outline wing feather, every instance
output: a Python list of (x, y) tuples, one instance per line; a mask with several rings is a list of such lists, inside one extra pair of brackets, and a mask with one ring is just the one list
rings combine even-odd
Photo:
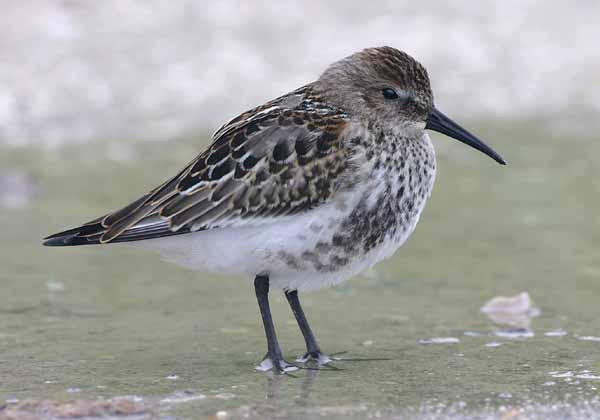
[[(218, 130), (211, 145), (173, 178), (123, 208), (80, 227), (47, 237), (46, 245), (73, 245), (138, 240), (235, 225), (264, 222), (269, 218), (306, 211), (327, 200), (343, 183), (343, 174), (348, 170), (350, 149), (345, 145), (344, 134), (348, 124), (348, 116), (336, 109), (313, 103), (310, 98), (295, 102), (282, 97), (264, 106), (243, 114)], [(304, 88), (289, 95), (302, 96), (307, 92)], [(296, 106), (291, 109), (277, 103), (292, 103)]]

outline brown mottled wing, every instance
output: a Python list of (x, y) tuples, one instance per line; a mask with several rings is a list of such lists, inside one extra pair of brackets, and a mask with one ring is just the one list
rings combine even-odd
[(78, 228), (50, 236), (47, 240), (46, 245), (74, 245), (138, 240), (227, 226), (237, 226), (264, 221), (276, 216), (287, 215), (307, 210), (323, 202), (339, 187), (342, 174), (348, 166), (347, 148), (343, 144), (343, 133), (347, 124), (347, 116), (334, 110), (308, 108), (291, 110), (272, 107), (243, 120), (234, 119), (231, 126), (222, 127), (211, 145), (174, 178), (125, 207)]

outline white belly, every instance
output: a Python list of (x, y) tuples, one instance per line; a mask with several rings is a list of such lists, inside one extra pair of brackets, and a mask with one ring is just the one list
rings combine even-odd
[(379, 261), (391, 255), (403, 244), (413, 231), (418, 219), (418, 215), (411, 222), (408, 228), (365, 253), (350, 256), (345, 264), (320, 270), (306, 255), (309, 251), (313, 256), (323, 254), (317, 244), (330, 241), (332, 237), (339, 229), (341, 222), (349, 213), (362, 194), (353, 193), (342, 198), (347, 206), (340, 206), (335, 203), (327, 203), (305, 213), (280, 218), (254, 226), (229, 227), (148, 240), (131, 243), (134, 245), (159, 252), (164, 260), (193, 270), (245, 277), (251, 280), (258, 274), (269, 275), (272, 286), (284, 289), (313, 290), (325, 286), (339, 283), (374, 265)]

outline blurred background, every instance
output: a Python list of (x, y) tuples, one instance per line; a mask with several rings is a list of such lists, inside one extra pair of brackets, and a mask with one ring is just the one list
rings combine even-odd
[[(19, 406), (23, 400), (121, 398), (130, 396), (143, 415), (280, 417), (545, 418), (600, 417), (600, 263), (597, 252), (600, 247), (600, 117), (600, 1), (395, 1), (262, 2), (5, 0), (0, 15), (0, 419), (10, 410), (36, 410), (37, 405)], [(450, 139), (431, 133), (439, 159), (438, 182), (414, 236), (393, 258), (343, 285), (305, 296), (304, 306), (325, 351), (347, 351), (350, 357), (387, 361), (340, 362), (340, 372), (301, 372), (298, 379), (266, 377), (251, 370), (264, 354), (263, 333), (249, 281), (190, 272), (160, 261), (155, 255), (124, 246), (48, 249), (40, 246), (42, 236), (82, 223), (124, 205), (177, 172), (209, 143), (211, 133), (228, 119), (249, 108), (316, 79), (328, 64), (364, 47), (388, 45), (407, 51), (427, 67), (438, 107), (494, 147), (510, 162), (506, 168)], [(290, 359), (302, 352), (302, 342), (285, 300), (274, 294), (272, 303), (280, 339)], [(487, 316), (506, 303), (517, 317)], [(518, 296), (513, 300), (488, 300), (500, 296)]]
[(598, 51), (600, 5), (596, 1), (554, 2), (550, 8), (544, 1), (471, 2), (458, 0), (443, 2), (375, 1), (364, 6), (345, 1), (268, 2), (124, 1), (8, 1), (2, 5), (0, 48), (0, 143), (10, 145), (34, 145), (46, 147), (111, 138), (167, 141), (175, 137), (213, 129), (225, 119), (252, 106), (315, 79), (329, 63), (368, 46), (390, 45), (412, 54), (428, 68), (438, 103), (461, 119), (539, 119), (565, 130), (596, 121), (586, 118), (600, 111), (600, 58)]

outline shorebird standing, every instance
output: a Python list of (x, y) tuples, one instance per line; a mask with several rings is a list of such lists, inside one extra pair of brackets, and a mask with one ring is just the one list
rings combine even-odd
[(158, 251), (165, 259), (193, 269), (254, 278), (254, 285), (268, 344), (267, 354), (258, 369), (284, 372), (295, 367), (284, 360), (276, 335), (268, 300), (269, 286), (283, 289), (305, 340), (307, 351), (302, 360), (313, 359), (323, 364), (331, 360), (321, 350), (301, 308), (297, 292), (338, 283), (372, 266), (395, 252), (412, 233), (432, 189), (436, 171), (434, 148), (425, 130), (430, 129), (446, 134), (483, 152), (501, 164), (506, 163), (498, 154), (435, 108), (428, 75), (424, 67), (405, 53), (390, 47), (365, 49), (330, 65), (316, 81), (244, 113), (225, 124), (214, 134), (211, 145), (175, 176), (125, 207), (76, 228), (48, 236), (43, 244), (50, 246), (101, 244), (134, 241), (141, 246)]

